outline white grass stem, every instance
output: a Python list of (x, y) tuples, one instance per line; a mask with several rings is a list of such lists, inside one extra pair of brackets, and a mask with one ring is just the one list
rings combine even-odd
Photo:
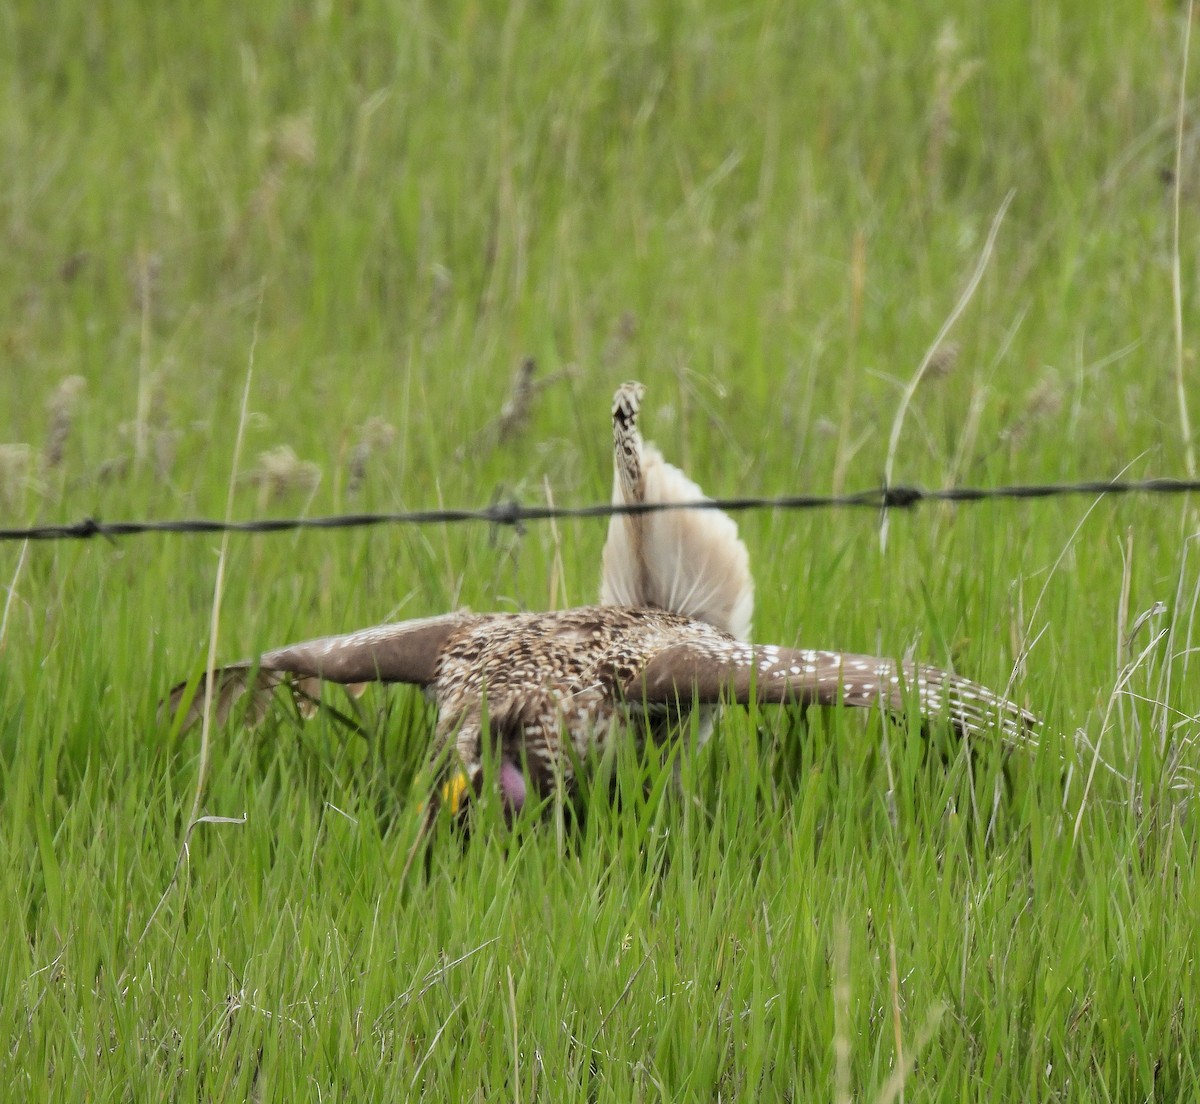
[(939, 1003), (931, 1007), (921, 1031), (918, 1036), (916, 1044), (892, 1072), (876, 1098), (876, 1104), (890, 1104), (898, 1098), (902, 1098), (904, 1087), (914, 1068), (919, 1056), (934, 1036), (946, 1011), (946, 1006)]
[(0, 653), (4, 650), (6, 639), (8, 623), (12, 606), (16, 593), (17, 584), (27, 556), (29, 541), (25, 539), (22, 543), (20, 555), (11, 581), (7, 589), (3, 612), (0, 616)]
[[(198, 825), (210, 823), (215, 824), (244, 825), (248, 818), (245, 813), (240, 817), (206, 816), (195, 817), (187, 826), (171, 876), (143, 928), (131, 952), (131, 959), (140, 947), (172, 889), (178, 881), (180, 872), (189, 855), (189, 846), (191, 834)], [(117, 987), (121, 991), (131, 968), (127, 965), (118, 978)]]
[[(1111, 726), (1114, 707), (1125, 692), (1125, 687), (1144, 661), (1157, 647), (1168, 631), (1164, 629), (1160, 631), (1122, 672), (1110, 696), (1101, 730), (1094, 745), (1092, 757), (1072, 832), (1072, 844), (1076, 843), (1080, 832), (1085, 811), (1097, 768), (1102, 763), (1101, 748), (1106, 734)], [(1130, 784), (1134, 785), (1131, 771)]]
[(520, 1062), (518, 1016), (513, 975), (510, 966), (506, 969), (507, 977), (507, 986), (511, 1015), (513, 1058), (513, 1099), (516, 1104), (520, 1104)]
[(849, 936), (847, 923), (843, 917), (838, 923), (833, 934), (833, 951), (832, 976), (834, 1025), (835, 1088), (834, 1097), (836, 1104), (851, 1104), (851, 1086), (850, 1057), (851, 1052), (849, 1020), (851, 991), (849, 956)]
[(463, 996), (453, 1007), (435, 1034), (428, 1048), (415, 1069), (410, 1084), (410, 1092), (415, 1091), (421, 1072), (430, 1058), (444, 1033), (467, 999)]
[(147, 426), (149, 414), (150, 386), (150, 373), (149, 366), (152, 281), (150, 259), (143, 249), (139, 256), (137, 277), (139, 284), (140, 306), (140, 322), (137, 390), (134, 429), (134, 456), (135, 468), (140, 470), (145, 460), (147, 449)]
[[(220, 608), (229, 535), (228, 531), (222, 536), (210, 623), (209, 647), (205, 675), (205, 692), (199, 763), (192, 806), (172, 875), (152, 911), (131, 953), (131, 959), (140, 947), (175, 884), (187, 856), (191, 833), (200, 823), (245, 824), (246, 816), (235, 818), (199, 815), (209, 761), (212, 702)], [(248, 404), (259, 329), (259, 315), (256, 314), (234, 450), (232, 468), (227, 488), (225, 519), (227, 523), (232, 520), (234, 495), (248, 408)], [(122, 985), (129, 971), (128, 965), (118, 980), (118, 988)], [(260, 288), (259, 307), (261, 312), (262, 293)]]
[[(884, 470), (885, 486), (891, 486), (896, 454), (909, 406), (935, 355), (970, 302), (978, 288), (993, 252), (1000, 227), (1015, 194), (1011, 189), (1006, 195), (992, 220), (986, 240), (967, 285), (926, 351), (918, 367), (905, 387), (892, 424)], [(885, 510), (882, 516), (880, 532), (881, 551), (886, 551), (890, 513)]]
[[(223, 596), (225, 570), (230, 534), (228, 528), (223, 532), (218, 559), (210, 617), (209, 641), (205, 669), (205, 685), (199, 762), (194, 795), (189, 821), (195, 821), (199, 814), (210, 757), (210, 741), (212, 721), (212, 708), (221, 605)], [(226, 499), (225, 516), (226, 527), (232, 522), (235, 496), (250, 395), (260, 319), (256, 316), (249, 355)], [(261, 291), (258, 305), (261, 310)]]
[(1196, 463), (1184, 379), (1184, 340), (1180, 246), (1180, 218), (1182, 179), (1182, 155), (1187, 104), (1186, 90), (1194, 0), (1189, 0), (1186, 11), (1176, 124), (1176, 132), (1173, 191), (1172, 244), (1171, 253), (1175, 351), (1175, 384), (1187, 475), (1190, 480), (1196, 478)]
[[(1019, 653), (1014, 662), (1013, 674), (1006, 688), (1006, 694), (1011, 694), (1015, 680), (1016, 672), (1023, 667), (1034, 646), (1044, 634), (1045, 627), (1034, 636), (1032, 632), (1042, 604), (1046, 597), (1051, 581), (1058, 571), (1091, 515), (1104, 500), (1104, 495), (1095, 498), (1073, 530), (1047, 574), (1031, 612), (1027, 620), (1027, 627), (1022, 630)], [(1115, 477), (1120, 480), (1140, 457), (1133, 460), (1119, 471)]]
[[(896, 1058), (895, 1070), (901, 1070), (906, 1068), (900, 1004), (899, 983), (894, 932), (891, 931), (889, 926), (889, 985), (892, 1002), (893, 1029)], [(904, 1104), (903, 1087), (904, 1083), (902, 1079), (899, 1084), (900, 1104)]]
[[(560, 608), (558, 604), (561, 599), (562, 608), (569, 606), (560, 533), (555, 518), (550, 518), (551, 539), (554, 551), (551, 560), (551, 570), (548, 591), (548, 609), (552, 611)], [(543, 483), (547, 506), (553, 509), (555, 505), (553, 493), (548, 476), (544, 476)]]

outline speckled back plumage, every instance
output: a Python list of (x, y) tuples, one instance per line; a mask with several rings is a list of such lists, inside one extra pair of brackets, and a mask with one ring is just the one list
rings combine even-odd
[[(626, 693), (653, 658), (670, 645), (685, 642), (720, 653), (736, 643), (732, 638), (707, 624), (657, 609), (595, 606), (550, 613), (495, 615), (478, 618), (447, 639), (438, 664), (433, 691), (439, 706), (438, 737), (454, 741), (463, 764), (479, 764), (485, 708), (489, 731), (502, 761), (527, 762), (531, 784), (544, 793), (557, 777), (570, 784), (574, 761), (602, 748), (615, 726), (625, 726)], [(564, 739), (573, 744), (568, 755)]]

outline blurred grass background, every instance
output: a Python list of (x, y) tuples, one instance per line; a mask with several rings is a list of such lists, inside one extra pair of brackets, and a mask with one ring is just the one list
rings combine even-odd
[[(3, 522), (221, 515), (232, 478), (237, 516), (482, 504), (500, 494), (578, 504), (608, 497), (610, 393), (626, 377), (648, 384), (646, 432), (712, 494), (849, 491), (879, 483), (899, 396), (961, 292), (1005, 196), (1014, 194), (981, 285), (915, 394), (895, 460), (896, 479), (933, 485), (1184, 474), (1172, 300), (1176, 132), (1185, 22), (1179, 5), (762, 4), (372, 3), (39, 6), (19, 0), (0, 9), (0, 515)], [(412, 693), (375, 694), (371, 739), (287, 721), (218, 735), (204, 809), (247, 823), (198, 825), (177, 882), (170, 882), (199, 769), (194, 735), (172, 742), (154, 710), (163, 690), (203, 661), (217, 555), (207, 537), (0, 547), (0, 873), (2, 1082), (23, 1099), (387, 1097), (555, 1099), (1171, 1099), (1197, 1076), (1194, 614), (1194, 511), (1175, 499), (928, 507), (892, 518), (886, 551), (870, 513), (760, 513), (739, 518), (756, 569), (758, 639), (916, 655), (1015, 691), (1056, 733), (1035, 750), (963, 749), (857, 717), (730, 713), (716, 746), (686, 764), (678, 791), (660, 763), (620, 762), (622, 802), (598, 786), (585, 827), (438, 838), (427, 880), (398, 888), (429, 717)], [(231, 542), (219, 652), (230, 658), (291, 639), (450, 608), (539, 608), (594, 599), (603, 525), (579, 522), (515, 534), (470, 527), (250, 537)], [(1185, 397), (1195, 403), (1197, 145), (1187, 96), (1179, 181)], [(541, 384), (515, 432), (501, 433), (498, 416), (526, 357)], [(243, 466), (231, 471), (240, 404), (252, 362)]]

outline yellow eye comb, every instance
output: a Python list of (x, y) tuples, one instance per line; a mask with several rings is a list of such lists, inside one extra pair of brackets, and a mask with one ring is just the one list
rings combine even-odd
[(451, 777), (441, 788), (440, 793), (443, 804), (449, 808), (452, 814), (457, 815), (463, 802), (463, 795), (467, 791), (469, 784), (466, 772), (460, 769), (455, 771)]

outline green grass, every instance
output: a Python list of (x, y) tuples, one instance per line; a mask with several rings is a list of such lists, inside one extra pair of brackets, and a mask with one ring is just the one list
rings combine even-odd
[[(608, 495), (608, 397), (624, 377), (647, 383), (647, 432), (712, 494), (822, 492), (877, 484), (901, 391), (960, 294), (1005, 195), (1015, 193), (982, 283), (907, 412), (895, 478), (930, 485), (1185, 473), (1174, 377), (1171, 186), (1183, 24), (1176, 4), (1120, 1), (1107, 5), (773, 4), (365, 3), (0, 8), (0, 447), (0, 523), (222, 514), (243, 388), (253, 360), (243, 470), (285, 446), (301, 461), (291, 485), (238, 481), (237, 516), (483, 504), (498, 494), (582, 504)], [(757, 639), (918, 655), (1005, 687), (1048, 719), (1042, 746), (1008, 753), (855, 715), (731, 710), (703, 754), (660, 763), (621, 754), (576, 825), (547, 810), (506, 832), (491, 810), (466, 844), (439, 825), (426, 872), (401, 883), (432, 719), (413, 692), (370, 692), (365, 739), (321, 719), (215, 732), (202, 809), (217, 820), (196, 824), (173, 881), (199, 775), (199, 735), (172, 736), (155, 711), (161, 693), (204, 662), (217, 542), (198, 536), (0, 547), (0, 1095), (15, 1099), (1147, 1100), (1184, 1098), (1200, 1074), (1195, 613), (1200, 584), (1194, 509), (1179, 500), (1144, 498), (931, 508), (892, 517), (885, 550), (871, 513), (754, 513), (740, 519), (758, 580)], [(218, 653), (231, 658), (291, 639), (450, 608), (537, 608), (593, 600), (604, 525), (579, 522), (512, 533), (467, 526), (234, 538), (229, 547)], [(1180, 235), (1187, 395), (1198, 418), (1195, 126), (1187, 117)], [(490, 426), (524, 355), (550, 377), (520, 434), (500, 442)]]

